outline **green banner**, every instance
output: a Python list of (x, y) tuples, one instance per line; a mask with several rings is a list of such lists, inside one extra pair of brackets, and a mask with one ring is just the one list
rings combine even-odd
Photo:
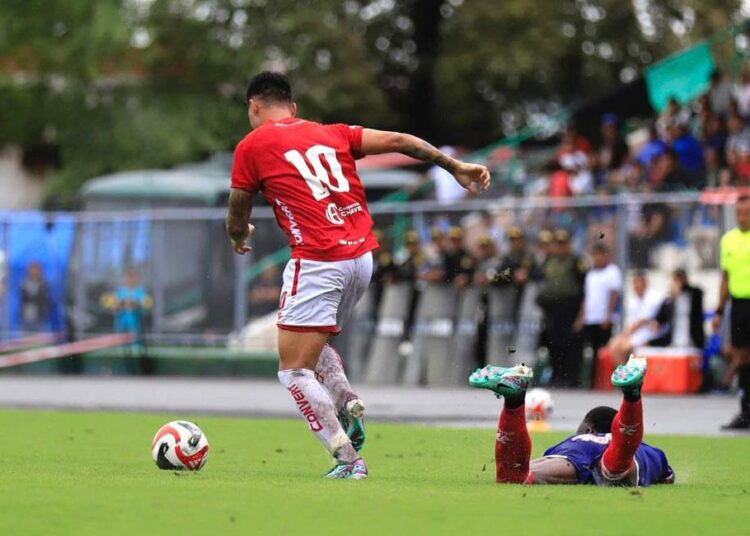
[(676, 97), (680, 103), (687, 103), (707, 91), (709, 87), (709, 78), (715, 67), (709, 44), (705, 41), (684, 51), (669, 57), (647, 69), (645, 75), (650, 101), (655, 110), (661, 111), (672, 97)]

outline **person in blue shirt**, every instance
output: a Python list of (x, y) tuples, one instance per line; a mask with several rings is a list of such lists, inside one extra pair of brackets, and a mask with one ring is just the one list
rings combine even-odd
[(669, 136), (671, 141), (671, 148), (677, 156), (680, 166), (685, 170), (691, 173), (698, 174), (705, 172), (705, 164), (704, 151), (703, 147), (700, 143), (688, 130), (684, 122), (675, 119), (668, 127)]
[(493, 391), (498, 398), (503, 397), (505, 401), (499, 420), (495, 445), (496, 479), (498, 483), (547, 484), (589, 484), (607, 486), (645, 486), (674, 483), (675, 476), (664, 452), (643, 442), (643, 412), (641, 398), (641, 389), (647, 368), (645, 359), (631, 356), (627, 364), (618, 366), (611, 378), (612, 386), (623, 391), (623, 400), (619, 410), (603, 406), (593, 408), (584, 418), (575, 434), (546, 450), (541, 458), (530, 460), (531, 442), (526, 423), (525, 394), (533, 375), (532, 370), (522, 364), (508, 368), (489, 365), (472, 373), (469, 379), (470, 386)]
[(152, 300), (146, 290), (140, 283), (139, 274), (133, 269), (128, 269), (125, 274), (123, 284), (112, 293), (104, 295), (101, 300), (103, 305), (114, 313), (114, 332), (134, 334), (135, 338), (126, 348), (130, 351), (131, 356), (140, 356), (144, 350), (143, 337), (143, 317), (152, 306)]

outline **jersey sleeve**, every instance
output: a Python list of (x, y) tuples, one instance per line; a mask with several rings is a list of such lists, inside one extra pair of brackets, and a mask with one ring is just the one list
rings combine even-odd
[(260, 184), (252, 160), (252, 154), (247, 140), (242, 140), (237, 146), (234, 153), (231, 174), (231, 187), (234, 188), (256, 193), (260, 190)]
[(354, 125), (339, 124), (335, 126), (346, 139), (352, 155), (355, 159), (362, 159), (365, 155), (362, 151), (362, 135), (363, 127)]

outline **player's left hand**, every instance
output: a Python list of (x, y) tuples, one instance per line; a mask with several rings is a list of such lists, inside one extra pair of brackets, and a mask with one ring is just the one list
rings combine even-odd
[(459, 184), (475, 195), (488, 189), (490, 182), (490, 173), (487, 167), (482, 165), (460, 162), (454, 173), (455, 178)]
[(234, 250), (237, 254), (243, 255), (248, 252), (252, 251), (252, 247), (247, 244), (247, 242), (251, 237), (255, 229), (255, 226), (251, 224), (248, 224), (248, 232), (246, 236), (241, 240), (232, 240), (232, 246)]

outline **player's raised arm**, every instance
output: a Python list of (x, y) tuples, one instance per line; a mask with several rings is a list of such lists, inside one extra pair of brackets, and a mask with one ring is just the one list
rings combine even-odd
[(253, 195), (251, 192), (233, 187), (230, 192), (226, 222), (226, 229), (232, 243), (233, 248), (235, 252), (242, 255), (251, 250), (251, 248), (246, 242), (250, 237), (255, 227), (249, 223), (252, 209)]
[(437, 165), (450, 172), (463, 187), (475, 194), (487, 189), (490, 182), (490, 174), (488, 168), (482, 165), (463, 162), (445, 154), (426, 141), (409, 134), (364, 128), (362, 132), (361, 152), (365, 154), (379, 154), (391, 152), (398, 152), (417, 159)]

